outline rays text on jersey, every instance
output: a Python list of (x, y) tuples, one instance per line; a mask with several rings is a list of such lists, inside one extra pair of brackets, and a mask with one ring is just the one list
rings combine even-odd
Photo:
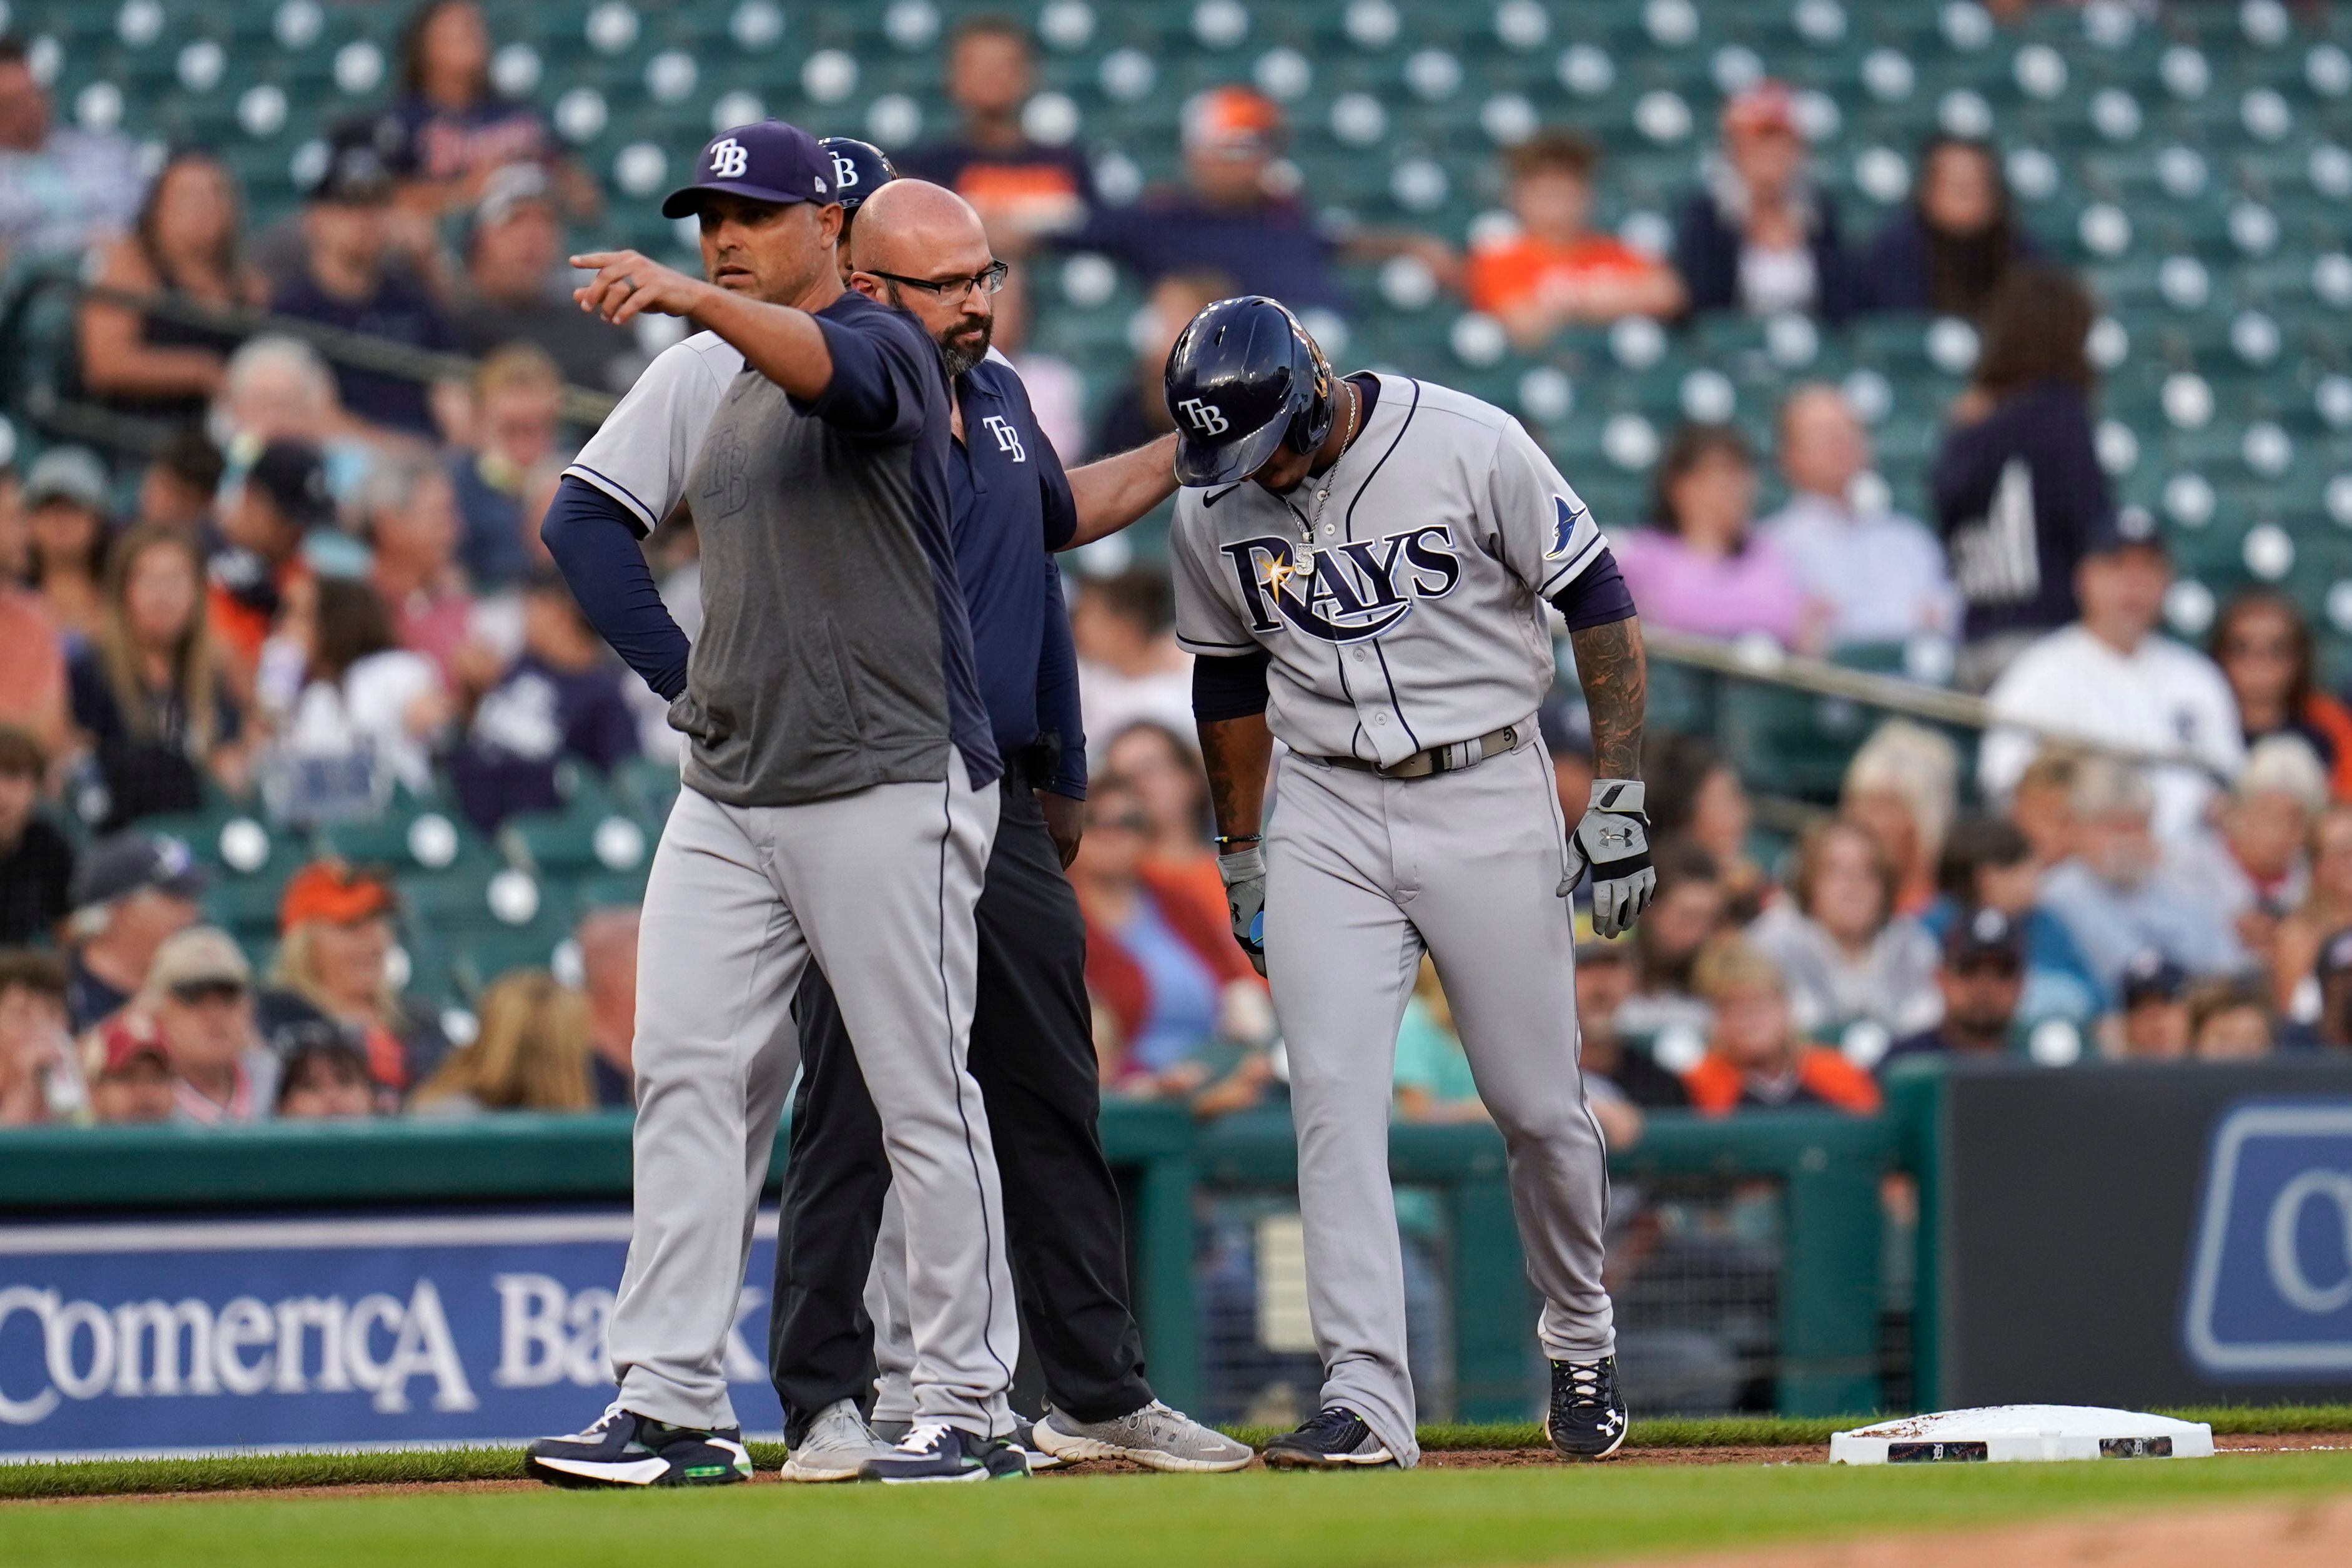
[(1235, 541), (1220, 547), (1234, 570), (1254, 632), (1274, 632), (1286, 626), (1323, 642), (1346, 644), (1378, 637), (1407, 615), (1416, 601), (1444, 598), (1459, 583), (1462, 572), (1447, 524), (1438, 523), (1404, 530), (1375, 539), (1352, 541), (1318, 550), (1300, 549), (1291, 539), (1276, 535)]

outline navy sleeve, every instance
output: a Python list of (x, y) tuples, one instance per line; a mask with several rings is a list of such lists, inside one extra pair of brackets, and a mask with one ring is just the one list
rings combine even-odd
[(1633, 618), (1636, 612), (1634, 603), (1610, 549), (1604, 544), (1594, 562), (1566, 584), (1549, 601), (1561, 612), (1571, 632)]
[(586, 617), (620, 656), (665, 700), (675, 700), (686, 688), (690, 643), (663, 602), (637, 539), (635, 519), (619, 502), (578, 478), (563, 478), (541, 526), (541, 537)]
[(1087, 797), (1087, 760), (1073, 636), (1064, 598), (1059, 567), (1048, 559), (1043, 569), (1046, 575), (1045, 618), (1038, 662), (1037, 719), (1040, 735), (1056, 737), (1058, 747), (1053, 776), (1045, 788), (1053, 793), (1081, 800)]
[(882, 443), (898, 444), (911, 441), (922, 428), (928, 408), (923, 376), (944, 386), (944, 373), (937, 349), (912, 317), (887, 307), (876, 306), (835, 316), (826, 312), (813, 317), (825, 339), (833, 366), (831, 381), (814, 401), (791, 400), (794, 407), (850, 434)]
[(1267, 681), (1271, 653), (1262, 648), (1250, 653), (1229, 657), (1195, 657), (1192, 677), (1192, 704), (1196, 719), (1206, 723), (1249, 716), (1265, 711), (1269, 698)]

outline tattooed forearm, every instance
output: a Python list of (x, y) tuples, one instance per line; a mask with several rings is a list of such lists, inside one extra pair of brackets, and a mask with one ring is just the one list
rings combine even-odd
[(1198, 728), (1218, 834), (1244, 837), (1260, 831), (1265, 783), (1271, 759), (1272, 737), (1263, 713), (1238, 718), (1199, 722)]
[(1595, 771), (1599, 778), (1639, 779), (1646, 693), (1646, 661), (1637, 617), (1570, 632), (1570, 643), (1591, 718)]

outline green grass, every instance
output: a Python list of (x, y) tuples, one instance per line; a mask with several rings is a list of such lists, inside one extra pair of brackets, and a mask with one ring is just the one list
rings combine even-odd
[[(512, 1479), (520, 1473), (521, 1453), (516, 1448), (465, 1448), (442, 1450), (237, 1456), (208, 1458), (122, 1459), (0, 1465), (0, 1500), (273, 1490), (360, 1485), (391, 1485)], [(1759, 1416), (1637, 1418), (1627, 1442), (1631, 1449), (1727, 1447), (1826, 1446), (1831, 1434), (1879, 1417), (1854, 1416), (1814, 1418)], [(2210, 1423), (2216, 1434), (2279, 1434), (2352, 1431), (2352, 1406), (2204, 1407), (2165, 1412), (2181, 1418)], [(1537, 1424), (1425, 1425), (1418, 1434), (1428, 1451), (1476, 1451), (1540, 1448), (1546, 1442)], [(773, 1470), (785, 1458), (780, 1444), (750, 1444), (759, 1467)], [(1233, 1434), (1259, 1447), (1276, 1433), (1274, 1428), (1234, 1427)]]
[(137, 1500), (0, 1511), (8, 1568), (115, 1564), (308, 1564), (509, 1568), (544, 1563), (906, 1564), (951, 1560), (959, 1568), (1295, 1568), (1599, 1563), (1652, 1552), (1705, 1551), (1895, 1530), (1946, 1531), (2095, 1508), (2140, 1513), (2153, 1507), (2352, 1492), (2352, 1454), (2305, 1454), (2174, 1462), (1844, 1469), (1822, 1466), (1541, 1467), (1327, 1476), (1122, 1477), (931, 1489), (740, 1487), (690, 1493), (447, 1492), (295, 1498), (233, 1497), (168, 1506)]

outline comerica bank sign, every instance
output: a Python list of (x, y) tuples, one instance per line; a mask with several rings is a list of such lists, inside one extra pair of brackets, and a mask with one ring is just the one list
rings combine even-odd
[[(629, 1233), (626, 1214), (604, 1210), (404, 1218), (0, 1227), (0, 1458), (85, 1453), (510, 1440), (580, 1426), (612, 1385), (604, 1336)], [(744, 1290), (727, 1349), (727, 1371), (746, 1427), (771, 1430), (781, 1419), (756, 1346), (765, 1343), (766, 1292)], [(761, 1218), (749, 1277), (764, 1281), (772, 1268), (773, 1217)]]

